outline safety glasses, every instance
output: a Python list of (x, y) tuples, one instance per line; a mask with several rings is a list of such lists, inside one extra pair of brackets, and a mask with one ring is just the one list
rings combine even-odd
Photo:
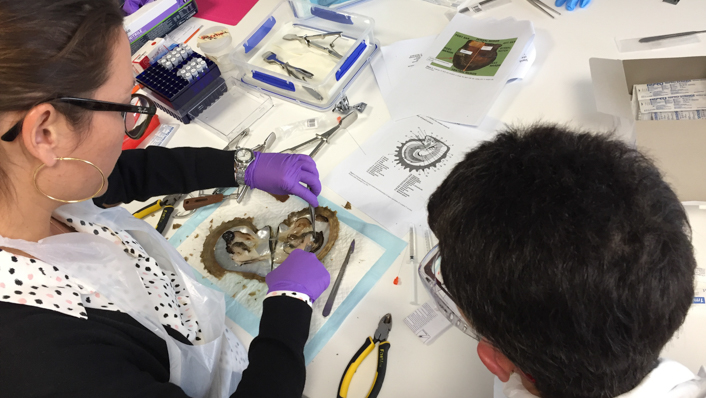
[[(437, 244), (430, 251), (423, 259), (418, 269), (418, 273), (422, 280), (427, 291), (433, 298), (438, 308), (452, 324), (469, 336), (476, 340), (480, 341), (481, 337), (474, 331), (466, 321), (443, 283), (443, 279), (440, 268), (441, 264), (441, 255)], [(519, 369), (516, 369), (534, 384), (535, 380), (530, 374), (526, 373)]]
[(427, 291), (435, 301), (439, 309), (450, 322), (452, 324), (469, 336), (477, 340), (479, 339), (477, 335), (463, 317), (458, 307), (451, 297), (443, 282), (440, 268), (441, 264), (441, 258), (438, 245), (435, 245), (423, 259), (418, 269), (418, 273)]
[[(90, 99), (71, 97), (62, 97), (52, 100), (69, 104), (93, 111), (109, 111), (120, 112), (124, 120), (125, 130), (125, 134), (132, 139), (138, 139), (144, 134), (152, 118), (156, 113), (156, 106), (153, 101), (143, 95), (137, 94), (133, 94), (129, 105)], [(16, 123), (13, 127), (0, 137), (3, 141), (10, 142), (18, 137), (22, 129), (23, 119)]]

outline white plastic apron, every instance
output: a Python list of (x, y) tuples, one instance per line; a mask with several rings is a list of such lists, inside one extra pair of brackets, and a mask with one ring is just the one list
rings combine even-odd
[(181, 276), (190, 297), (192, 309), (196, 314), (202, 334), (202, 345), (188, 346), (169, 336), (151, 305), (131, 256), (125, 253), (121, 247), (101, 237), (84, 233), (70, 233), (53, 236), (34, 242), (0, 237), (0, 246), (18, 249), (52, 265), (60, 267), (73, 277), (90, 285), (94, 289), (107, 297), (122, 311), (127, 313), (145, 327), (166, 341), (170, 364), (170, 382), (180, 386), (188, 396), (195, 398), (223, 398), (232, 395), (241, 379), (248, 361), (235, 361), (227, 357), (231, 352), (247, 359), (245, 349), (225, 326), (225, 303), (223, 295), (195, 281), (191, 276), (193, 271), (175, 249), (155, 229), (145, 222), (134, 217), (123, 208), (101, 209), (89, 201), (62, 206), (55, 213), (65, 218), (73, 217), (103, 225), (114, 230), (124, 230), (131, 234), (160, 266)]

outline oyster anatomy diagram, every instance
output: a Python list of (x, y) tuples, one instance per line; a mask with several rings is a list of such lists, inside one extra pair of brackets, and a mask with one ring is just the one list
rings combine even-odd
[(311, 251), (321, 260), (329, 253), (338, 237), (339, 229), (339, 222), (335, 212), (326, 207), (317, 207), (316, 212), (316, 237), (312, 233), (310, 212), (308, 208), (291, 213), (282, 222), (274, 235), (271, 227), (267, 226), (258, 230), (253, 222), (253, 218), (236, 218), (225, 222), (209, 233), (205, 240), (201, 258), (208, 273), (220, 279), (228, 272), (235, 272), (246, 278), (265, 281), (265, 276), (278, 264), (282, 263), (296, 248), (304, 249), (310, 241), (312, 245)]
[(411, 171), (426, 170), (434, 167), (442, 161), (447, 155), (450, 148), (444, 143), (431, 135), (427, 135), (422, 138), (413, 138), (406, 141), (396, 148), (395, 153), (395, 160), (398, 164)]

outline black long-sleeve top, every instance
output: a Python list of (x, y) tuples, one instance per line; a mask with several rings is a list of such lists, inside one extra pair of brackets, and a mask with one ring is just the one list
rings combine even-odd
[[(183, 398), (188, 396), (177, 386), (169, 383), (170, 369), (166, 342), (125, 313), (87, 308), (88, 320), (32, 306), (0, 302), (0, 397), (56, 397), (89, 398), (100, 397)], [(157, 196), (225, 186), (234, 186), (233, 153), (207, 148), (182, 148), (170, 149), (151, 147), (144, 150), (124, 151), (109, 179), (109, 187), (105, 195), (94, 200), (98, 205), (123, 203)], [(250, 343), (249, 364), (232, 398), (251, 397), (302, 397), (306, 374), (303, 351), (308, 334), (312, 309), (302, 301), (286, 297), (274, 297), (264, 300), (259, 335)], [(169, 335), (185, 344), (192, 344), (178, 332), (166, 327)]]
[(234, 174), (234, 152), (207, 148), (173, 148), (149, 147), (145, 149), (123, 151), (114, 169), (108, 178), (108, 191), (102, 196), (94, 199), (94, 203), (99, 206), (128, 203), (134, 200), (144, 201), (152, 197), (180, 193), (187, 193), (202, 189), (237, 186)]

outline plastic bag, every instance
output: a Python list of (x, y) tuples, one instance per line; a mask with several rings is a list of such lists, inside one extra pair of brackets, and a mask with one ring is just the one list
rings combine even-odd
[[(83, 233), (70, 233), (53, 236), (34, 242), (0, 237), (0, 245), (21, 250), (49, 264), (60, 267), (70, 275), (90, 285), (97, 291), (109, 298), (119, 308), (131, 316), (146, 328), (165, 340), (168, 349), (170, 365), (170, 382), (180, 386), (189, 397), (227, 397), (234, 392), (247, 365), (247, 353), (237, 339), (225, 326), (225, 302), (222, 294), (200, 284), (192, 278), (192, 270), (175, 249), (150, 225), (134, 217), (123, 208), (100, 209), (89, 201), (60, 207), (55, 213), (67, 218), (74, 217), (99, 224), (115, 230), (124, 230), (132, 235), (161, 267), (177, 274), (182, 280), (192, 302), (192, 309), (196, 314), (205, 344), (188, 346), (170, 337), (152, 309), (143, 285), (131, 259), (121, 248), (101, 237)], [(228, 354), (231, 350), (237, 354), (233, 361)]]

